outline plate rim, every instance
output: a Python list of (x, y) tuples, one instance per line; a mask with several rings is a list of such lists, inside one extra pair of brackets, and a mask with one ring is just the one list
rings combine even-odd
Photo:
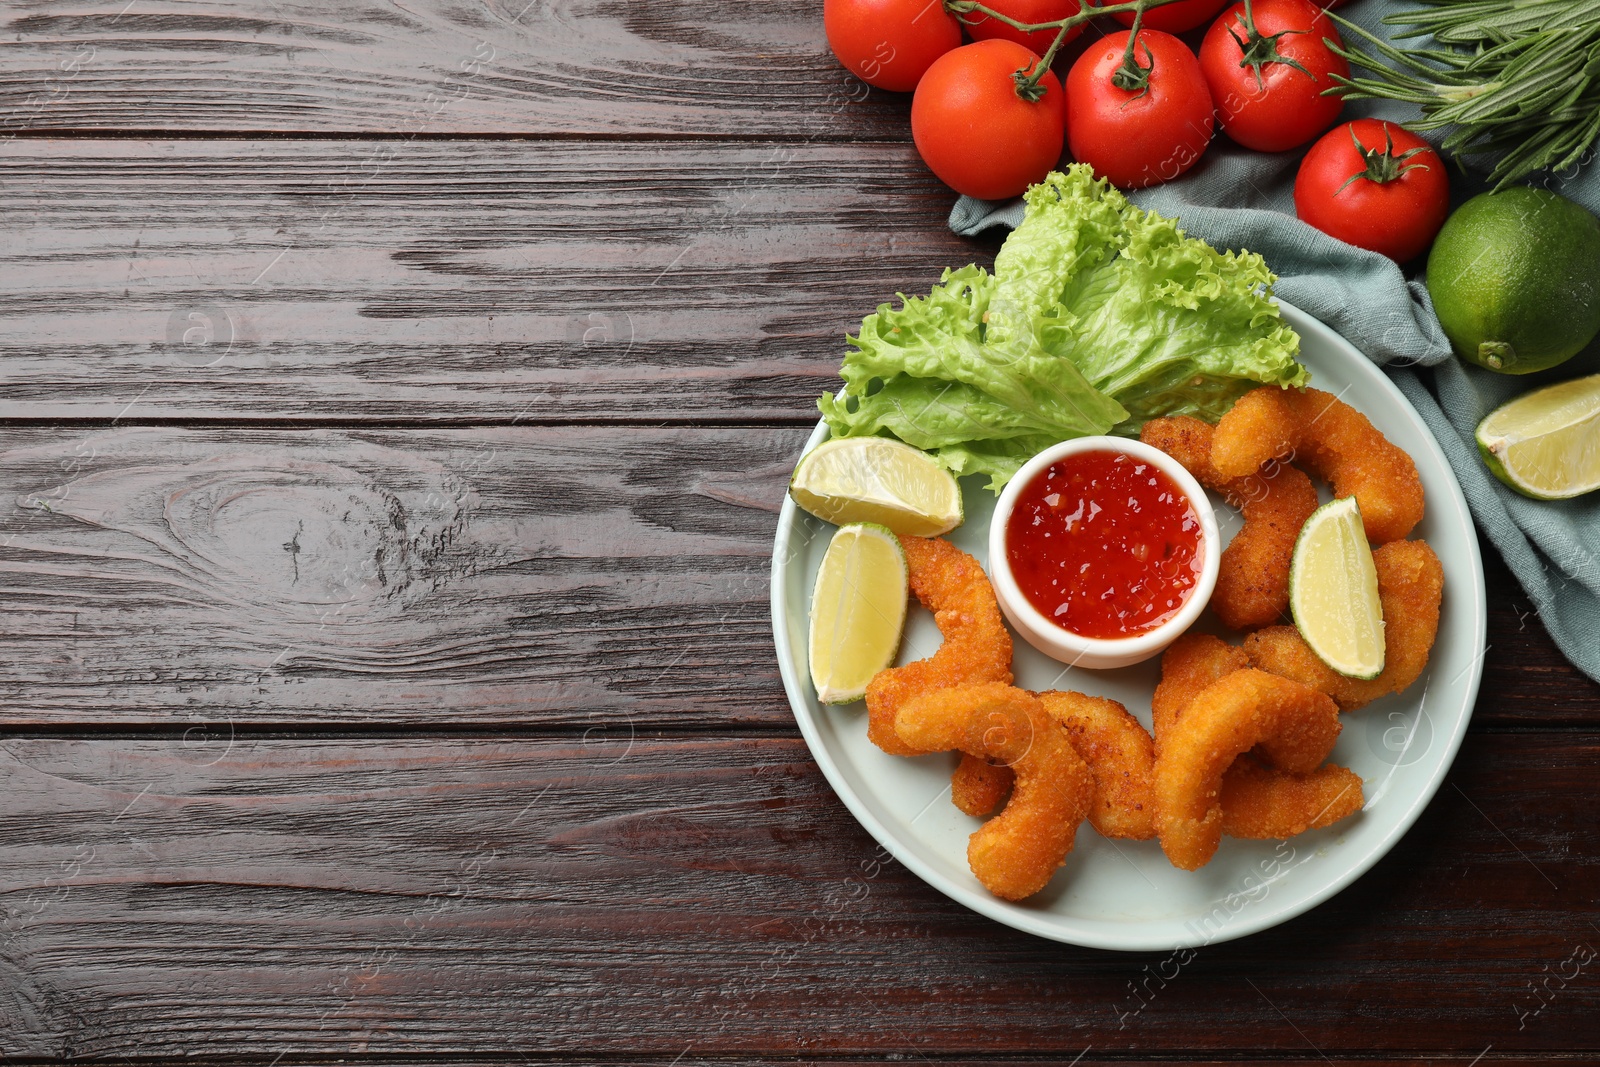
[[(996, 922), (1055, 942), (1115, 951), (1174, 951), (1220, 943), (1267, 930), (1315, 909), (1364, 875), (1400, 842), (1436, 795), (1452, 767), (1475, 711), (1482, 677), (1487, 635), (1486, 583), (1476, 527), (1454, 471), (1433, 434), (1409, 400), (1380, 367), (1334, 329), (1288, 302), (1275, 300), (1285, 319), (1300, 335), (1313, 334), (1353, 358), (1354, 374), (1373, 382), (1409, 413), (1424, 433), (1432, 457), (1447, 476), (1451, 519), (1464, 525), (1471, 577), (1470, 600), (1473, 657), (1463, 694), (1467, 706), (1455, 729), (1445, 740), (1445, 751), (1437, 772), (1423, 786), (1386, 835), (1315, 891), (1280, 908), (1241, 916), (1213, 936), (1190, 938), (1138, 937), (1136, 924), (1105, 938), (1066, 931), (1045, 920), (1046, 914), (950, 882), (889, 830), (856, 795), (824, 744), (810, 710), (809, 679), (797, 678), (787, 630), (788, 610), (784, 576), (798, 508), (786, 492), (779, 515), (770, 572), (770, 604), (775, 646), (786, 697), (812, 757), (836, 795), (864, 829), (899, 862), (935, 891)], [(826, 421), (819, 419), (800, 454), (819, 443), (827, 433)]]

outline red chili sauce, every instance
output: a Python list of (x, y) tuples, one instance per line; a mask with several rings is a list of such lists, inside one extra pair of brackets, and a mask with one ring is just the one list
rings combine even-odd
[(1145, 461), (1120, 452), (1101, 450), (1074, 454), (1056, 462), (1021, 488), (1006, 528), (1007, 558), (1019, 588), (1034, 608), (1063, 628), (1084, 637), (1111, 639), (1135, 636), (1157, 627), (1177, 613), (1189, 597), (1203, 569), (1201, 520), (1192, 502), (1167, 474)]

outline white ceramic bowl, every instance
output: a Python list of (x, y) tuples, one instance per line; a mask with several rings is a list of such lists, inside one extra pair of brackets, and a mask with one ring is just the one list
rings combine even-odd
[[(1196, 621), (1212, 595), (1218, 574), (1221, 545), (1215, 514), (1204, 489), (1185, 468), (1161, 451), (1137, 440), (1097, 435), (1063, 442), (1036, 455), (1010, 480), (997, 502), (989, 529), (989, 572), (1001, 610), (1018, 633), (1038, 651), (1070, 666), (1098, 669), (1118, 668), (1141, 662), (1160, 653)], [(1010, 568), (1005, 541), (1007, 526), (1018, 496), (1042, 471), (1063, 458), (1091, 451), (1117, 451), (1150, 464), (1170, 477), (1189, 499), (1201, 521), (1201, 574), (1187, 601), (1173, 617), (1153, 629), (1131, 637), (1108, 639), (1086, 637), (1064, 629), (1035, 608), (1022, 593)]]

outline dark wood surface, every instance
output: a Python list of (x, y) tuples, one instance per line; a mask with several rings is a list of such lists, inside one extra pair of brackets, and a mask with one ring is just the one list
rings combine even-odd
[[(11, 1017), (30, 1017), (11, 1052), (174, 1057), (189, 1051), (333, 1056), (360, 1051), (635, 1054), (668, 1062), (672, 1057), (1026, 1053), (1227, 1053), (1250, 1048), (1284, 1056), (1386, 1050), (1595, 1048), (1600, 1038), (1594, 991), (1573, 983), (1517, 1032), (1544, 964), (1600, 939), (1581, 909), (1600, 889), (1590, 791), (1600, 733), (1477, 733), (1466, 745), (1443, 791), (1401, 847), (1334, 901), (1269, 933), (1199, 949), (1192, 960), (1073, 949), (998, 926), (939, 896), (884, 856), (822, 783), (803, 742), (788, 736), (358, 739), (13, 739), (0, 746), (11, 798), (0, 839), (21, 914), (4, 923)], [(1133, 997), (1147, 967), (1171, 978)]]
[(755, 0), (687, 0), (670, 4), (601, 0), (419, 0), (402, 5), (376, 0), (133, 0), (38, 0), (7, 5), (0, 23), (0, 90), (7, 96), (0, 118), (8, 128), (39, 132), (160, 131), (166, 133), (375, 133), (386, 137), (483, 136), (801, 137), (811, 139), (909, 139), (903, 98), (870, 91), (835, 62), (825, 45), (816, 6)]
[(721, 143), (54, 140), (21, 138), (0, 147), (0, 181), (16, 218), (0, 251), (0, 372), (7, 383), (0, 416), (39, 418), (193, 418), (413, 422), (728, 421), (815, 422), (815, 400), (836, 378), (845, 332), (895, 291), (926, 289), (942, 267), (988, 253), (940, 225), (951, 199), (904, 144)]
[[(667, 1061), (676, 1056), (1044, 1053), (1260, 1050), (1285, 1055), (1506, 1048), (1547, 1051), (1600, 1045), (1594, 995), (1574, 982), (1518, 1032), (1519, 1012), (1538, 1007), (1527, 987), (1579, 944), (1600, 942), (1581, 910), (1600, 890), (1590, 790), (1600, 733), (1477, 733), (1466, 745), (1443, 791), (1404, 844), (1333, 902), (1263, 935), (1203, 948), (1189, 961), (1069, 948), (1000, 927), (937, 895), (881, 853), (821, 781), (802, 741), (784, 736), (380, 739), (7, 740), (0, 750), (13, 800), (0, 822), (7, 876), (31, 888), (11, 895), (24, 911), (4, 926), (12, 1016), (30, 1018), (7, 1042), (27, 1055), (175, 1056), (195, 1049), (270, 1057), (363, 1051), (630, 1054)], [(1140, 995), (1130, 991), (1148, 966), (1170, 976)]]
[(945, 230), (951, 196), (922, 170), (907, 139), (905, 100), (855, 85), (826, 54), (816, 4), (306, 0), (33, 0), (0, 10), (0, 495), (0, 1049), (8, 1061), (390, 1064), (932, 1062), (1591, 1063), (1600, 1052), (1600, 963), (1558, 980), (1573, 952), (1600, 946), (1600, 690), (1560, 657), (1513, 579), (1489, 550), (1490, 644), (1474, 723), (1445, 786), (1400, 845), (1356, 884), (1304, 917), (1185, 960), (1061, 947), (999, 926), (946, 900), (884, 855), (832, 794), (800, 741), (776, 674), (766, 577), (782, 488), (855, 321), (877, 303), (995, 249)]

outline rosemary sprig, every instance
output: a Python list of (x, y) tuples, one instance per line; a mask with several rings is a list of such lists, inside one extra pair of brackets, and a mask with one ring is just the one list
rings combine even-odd
[(1365, 42), (1376, 54), (1327, 43), (1366, 76), (1332, 76), (1338, 85), (1327, 91), (1349, 98), (1381, 98), (1417, 104), (1423, 117), (1406, 125), (1417, 131), (1451, 128), (1441, 146), (1456, 157), (1496, 155), (1489, 177), (1496, 190), (1545, 169), (1563, 170), (1580, 164), (1600, 136), (1600, 0), (1418, 0), (1420, 7), (1385, 17), (1385, 24), (1401, 27), (1398, 40), (1430, 35), (1444, 48), (1398, 48), (1330, 12), (1343, 28)]

